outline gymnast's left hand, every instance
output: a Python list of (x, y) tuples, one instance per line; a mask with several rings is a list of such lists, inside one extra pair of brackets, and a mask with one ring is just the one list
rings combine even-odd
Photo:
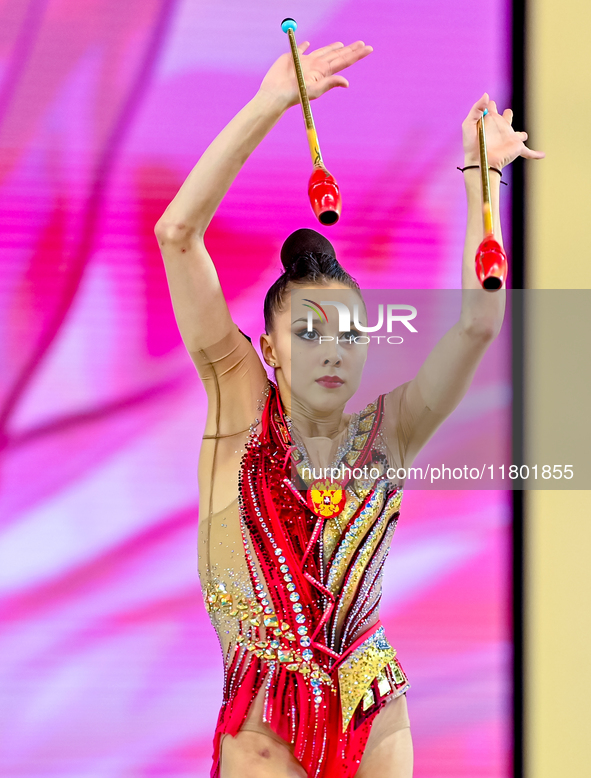
[[(340, 41), (305, 54), (311, 45), (307, 41), (298, 46), (303, 73), (309, 98), (316, 99), (335, 87), (349, 87), (348, 79), (338, 73), (366, 57), (372, 52), (373, 48), (361, 41), (345, 46)], [(260, 92), (269, 95), (283, 103), (285, 108), (295, 105), (299, 102), (299, 94), (295, 70), (291, 53), (285, 53), (274, 62), (261, 83)]]
[(515, 131), (512, 127), (513, 113), (511, 109), (507, 109), (499, 115), (495, 101), (490, 100), (486, 92), (479, 101), (475, 103), (462, 125), (464, 156), (464, 166), (479, 164), (478, 122), (482, 116), (485, 109), (489, 109), (485, 121), (485, 125), (488, 160), (490, 166), (501, 169), (512, 162), (519, 156), (530, 159), (543, 159), (546, 153), (528, 148), (524, 143), (528, 138), (528, 133)]

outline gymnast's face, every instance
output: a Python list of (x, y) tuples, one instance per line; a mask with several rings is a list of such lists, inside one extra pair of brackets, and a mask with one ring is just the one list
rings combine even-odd
[(342, 409), (358, 389), (367, 356), (367, 338), (352, 324), (354, 305), (358, 308), (359, 324), (367, 325), (365, 306), (359, 292), (344, 285), (331, 283), (323, 285), (294, 286), (288, 293), (282, 310), (276, 312), (273, 329), (270, 334), (262, 337), (261, 345), (266, 362), (275, 368), (277, 381), (283, 402), (291, 413), (309, 414), (312, 418), (326, 416)]

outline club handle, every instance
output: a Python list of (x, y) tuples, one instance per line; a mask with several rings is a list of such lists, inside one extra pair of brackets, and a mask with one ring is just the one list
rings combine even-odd
[(301, 106), (303, 112), (309, 146), (313, 164), (316, 167), (324, 167), (319, 145), (317, 133), (315, 127), (306, 86), (302, 71), (301, 64), (294, 31), (290, 28), (287, 32), (290, 44), (298, 85)]
[(493, 235), (493, 224), (490, 191), (489, 171), (484, 122), (484, 117), (487, 111), (485, 113), (478, 122), (479, 149), (480, 155), (480, 164), (482, 188), (483, 218), (485, 236)]

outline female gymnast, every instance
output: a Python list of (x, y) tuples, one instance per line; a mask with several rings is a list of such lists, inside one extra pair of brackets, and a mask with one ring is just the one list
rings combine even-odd
[[(409, 466), (423, 445), (464, 396), (481, 358), (501, 327), (506, 292), (485, 293), (476, 278), (474, 256), (483, 234), (479, 169), (465, 170), (468, 212), (462, 271), (463, 294), (460, 318), (434, 347), (414, 379), (377, 398), (358, 414), (344, 414), (344, 406), (358, 388), (367, 348), (354, 342), (355, 331), (340, 333), (336, 306), (331, 306), (308, 327), (309, 300), (334, 299), (365, 310), (357, 284), (338, 262), (330, 242), (312, 230), (299, 230), (287, 239), (280, 254), (285, 270), (268, 292), (264, 304), (266, 331), (260, 342), (264, 362), (275, 371), (271, 382), (254, 348), (233, 322), (203, 237), (218, 205), (246, 160), (287, 109), (299, 102), (292, 57), (285, 53), (271, 66), (254, 98), (233, 118), (204, 153), (154, 228), (162, 253), (179, 330), (207, 391), (208, 411), (200, 458), (199, 574), (207, 608), (221, 644), (225, 671), (223, 701), (214, 738), (213, 778), (369, 778), (407, 778), (412, 775), (413, 752), (406, 704), (407, 678), (379, 621), (382, 569), (399, 515), (403, 485), (387, 478), (388, 466)], [(544, 155), (525, 147), (526, 134), (512, 130), (510, 109), (501, 114), (486, 93), (472, 108), (463, 124), (464, 166), (479, 165), (477, 122), (486, 110), (489, 164), (499, 170), (519, 156), (538, 158)], [(369, 55), (373, 49), (360, 41), (347, 46), (337, 42), (306, 54), (308, 42), (299, 46), (307, 89), (312, 100), (349, 82), (337, 73)], [(342, 465), (364, 467), (368, 478), (350, 478), (338, 488), (310, 482), (310, 469)], [(498, 208), (500, 176), (490, 173), (496, 236), (501, 237)]]

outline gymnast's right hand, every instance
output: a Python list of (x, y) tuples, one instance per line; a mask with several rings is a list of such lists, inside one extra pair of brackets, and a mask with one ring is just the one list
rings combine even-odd
[[(345, 77), (337, 74), (370, 54), (374, 49), (361, 40), (347, 46), (340, 42), (333, 43), (304, 55), (311, 43), (305, 42), (298, 46), (305, 81), (309, 97), (312, 101), (334, 87), (348, 87), (349, 83)], [(260, 92), (268, 95), (282, 102), (286, 108), (299, 103), (299, 94), (295, 70), (291, 53), (285, 53), (275, 61), (262, 81)]]

